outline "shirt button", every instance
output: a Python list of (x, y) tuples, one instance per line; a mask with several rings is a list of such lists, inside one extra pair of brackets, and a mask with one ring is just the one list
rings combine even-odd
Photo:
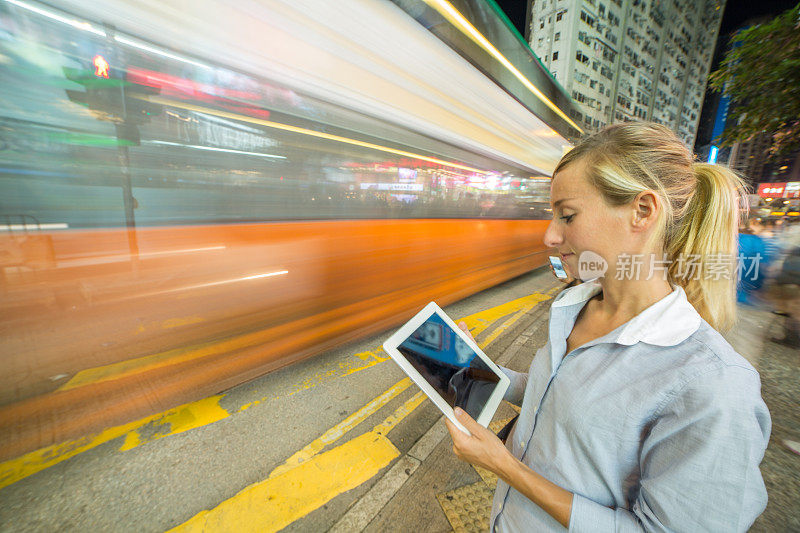
[(523, 448), (524, 448), (525, 444), (525, 442), (521, 440), (519, 443), (520, 447)]

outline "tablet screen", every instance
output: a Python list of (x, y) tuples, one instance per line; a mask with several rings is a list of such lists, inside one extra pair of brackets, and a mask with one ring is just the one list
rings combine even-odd
[(451, 407), (460, 407), (476, 420), (479, 416), (499, 381), (499, 377), (483, 361), (435, 311), (431, 316), (396, 348)]

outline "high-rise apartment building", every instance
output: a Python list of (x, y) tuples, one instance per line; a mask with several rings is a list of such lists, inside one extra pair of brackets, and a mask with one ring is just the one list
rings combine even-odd
[(575, 100), (581, 115), (575, 117), (590, 132), (611, 123), (634, 120), (646, 120), (665, 124), (678, 134), (689, 147), (693, 146), (725, 0), (533, 0), (530, 21), (530, 44), (545, 66)]

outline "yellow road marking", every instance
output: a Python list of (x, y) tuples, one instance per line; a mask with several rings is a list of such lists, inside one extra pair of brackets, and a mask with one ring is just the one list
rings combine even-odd
[(269, 476), (274, 477), (307, 461), (327, 446), (340, 438), (392, 399), (408, 388), (412, 383), (409, 378), (404, 378), (378, 397), (325, 432), (321, 436), (286, 460), (284, 464), (278, 467)]
[[(123, 436), (125, 440), (119, 451), (129, 450), (143, 443), (179, 433), (223, 419), (230, 414), (218, 404), (225, 395), (216, 395), (194, 402), (188, 403), (162, 413), (155, 414), (127, 424), (109, 428), (101, 432), (39, 449), (11, 460), (0, 463), (0, 489), (17, 481), (100, 445)], [(146, 430), (149, 436), (144, 436)]]
[[(212, 341), (187, 347), (183, 347), (133, 359), (80, 371), (57, 390), (61, 391), (112, 380), (216, 354), (233, 351), (258, 344), (266, 339), (264, 332), (259, 331), (220, 341)], [(545, 295), (535, 293), (463, 318), (476, 336), (497, 319), (514, 312), (527, 310), (542, 300), (547, 299)], [(375, 365), (388, 359), (381, 349), (371, 352), (364, 352), (355, 356), (358, 361), (352, 359), (337, 369), (332, 369), (320, 377), (339, 377), (357, 372)], [(366, 360), (365, 364), (358, 363)]]
[[(135, 448), (141, 444), (210, 424), (228, 417), (230, 413), (219, 405), (223, 395), (217, 395), (201, 400), (183, 405), (164, 414), (144, 426), (128, 432), (120, 451), (125, 451)], [(149, 435), (145, 437), (143, 432), (147, 427)]]
[(526, 305), (493, 331), (478, 345), (483, 349), (485, 348), (529, 311), (533, 307), (543, 300), (549, 299), (550, 297), (536, 293), (526, 298)]
[(408, 400), (386, 419), (370, 431), (328, 451), (314, 456), (307, 461), (286, 470), (278, 468), (265, 480), (249, 486), (211, 510), (202, 511), (186, 522), (170, 530), (172, 532), (220, 531), (243, 532), (251, 531), (266, 532), (278, 531), (326, 503), (338, 495), (357, 487), (373, 477), (382, 469), (390, 464), (400, 453), (385, 435), (426, 399), (421, 391)]
[[(221, 394), (193, 402), (122, 425), (109, 428), (101, 432), (39, 449), (11, 460), (0, 463), (0, 488), (4, 487), (83, 452), (120, 437), (126, 437), (119, 451), (125, 451), (150, 441), (176, 434), (217, 421), (266, 401), (287, 397), (334, 379), (367, 369), (389, 359), (380, 348), (373, 351), (356, 354), (345, 362), (314, 377), (307, 379), (283, 396), (267, 397), (242, 405), (239, 409), (229, 411), (220, 407), (220, 401), (225, 395)], [(515, 313), (501, 327), (505, 330), (525, 313), (561, 287), (557, 287), (544, 295), (537, 293), (462, 318), (476, 337), (497, 319)], [(96, 371), (94, 377), (102, 380), (115, 379), (121, 375), (141, 371), (142, 367), (127, 366), (120, 362), (114, 370), (104, 367), (87, 370), (75, 376), (71, 382), (75, 386), (91, 382), (90, 373)], [(199, 350), (219, 351), (220, 344), (208, 343), (186, 349), (177, 349), (132, 361), (148, 360), (148, 364), (168, 364), (163, 361), (169, 357), (180, 357), (193, 358), (190, 352), (195, 353)], [(491, 335), (480, 344), (483, 349), (498, 337), (499, 333)], [(250, 341), (239, 339), (237, 344)], [(82, 373), (85, 379), (76, 380)], [(221, 349), (234, 349), (229, 345)], [(222, 345), (235, 342), (226, 341)], [(63, 388), (70, 388), (67, 383)]]
[(328, 452), (315, 456), (312, 460), (284, 473), (248, 487), (213, 509), (199, 513), (188, 521), (170, 530), (176, 532), (212, 531), (217, 532), (260, 532), (277, 531), (321, 506), (337, 495), (360, 485), (372, 477), (400, 454), (388, 438), (370, 432), (355, 438)]
[(221, 341), (211, 341), (187, 347), (183, 347), (133, 359), (80, 371), (57, 390), (66, 390), (101, 382), (118, 379), (123, 377), (220, 353), (226, 353), (258, 344), (263, 336), (263, 332), (256, 332)]

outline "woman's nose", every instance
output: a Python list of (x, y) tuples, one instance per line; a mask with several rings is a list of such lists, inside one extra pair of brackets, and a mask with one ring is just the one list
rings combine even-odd
[(551, 220), (545, 232), (543, 241), (545, 245), (551, 248), (558, 247), (563, 241), (563, 237), (560, 232), (555, 221)]

